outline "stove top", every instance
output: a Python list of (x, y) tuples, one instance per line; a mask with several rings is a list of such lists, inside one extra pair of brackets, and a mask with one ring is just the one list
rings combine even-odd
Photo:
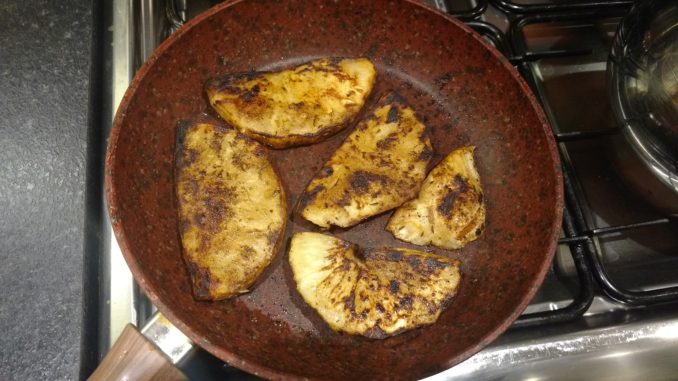
[[(485, 37), (511, 61), (536, 93), (551, 123), (562, 159), (566, 201), (562, 231), (554, 263), (535, 299), (511, 329), (490, 346), (462, 364), (430, 378), (437, 380), (478, 379), (493, 380), (617, 379), (675, 379), (678, 366), (678, 271), (678, 221), (665, 206), (675, 207), (676, 199), (667, 201), (629, 149), (613, 117), (607, 97), (606, 66), (608, 50), (621, 17), (630, 9), (631, 1), (597, 1), (469, 0), (451, 1), (427, 1), (438, 9), (455, 15)], [(109, 32), (105, 52), (107, 81), (104, 110), (110, 120), (135, 70), (163, 39), (192, 17), (214, 4), (208, 0), (143, 0), (136, 2), (113, 0), (107, 6)], [(109, 243), (102, 252), (99, 352), (102, 357), (128, 321), (142, 326), (155, 309), (135, 285), (107, 224)], [(192, 379), (236, 379), (253, 378), (196, 348), (179, 366)]]

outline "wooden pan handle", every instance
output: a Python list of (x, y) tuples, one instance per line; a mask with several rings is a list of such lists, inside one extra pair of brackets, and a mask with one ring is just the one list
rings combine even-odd
[(132, 325), (128, 324), (118, 339), (98, 367), (88, 379), (90, 381), (116, 381), (120, 380), (149, 381), (182, 381), (187, 380), (186, 376), (170, 362), (168, 358), (152, 343), (145, 337)]

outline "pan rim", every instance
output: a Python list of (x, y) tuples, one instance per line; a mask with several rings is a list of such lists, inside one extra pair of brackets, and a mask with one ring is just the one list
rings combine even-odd
[[(145, 277), (135, 275), (142, 274), (141, 266), (128, 243), (117, 212), (119, 206), (114, 180), (114, 164), (116, 160), (117, 144), (127, 110), (139, 87), (141, 81), (167, 49), (204, 20), (246, 0), (232, 0), (216, 5), (192, 19), (159, 45), (134, 76), (119, 105), (109, 137), (105, 162), (104, 189), (111, 224), (122, 253), (134, 277), (154, 305), (178, 328), (196, 344), (227, 363), (253, 374), (270, 379), (289, 378), (296, 379), (309, 378), (296, 373), (291, 373), (242, 359), (240, 355), (213, 344), (203, 335), (197, 332), (176, 315), (158, 296), (155, 286), (148, 282)], [(555, 208), (553, 221), (549, 228), (549, 242), (545, 247), (546, 253), (529, 289), (522, 297), (513, 312), (500, 324), (488, 332), (475, 344), (447, 360), (441, 366), (446, 369), (462, 362), (481, 350), (509, 328), (525, 309), (540, 287), (553, 260), (561, 227), (564, 201), (560, 159), (552, 130), (539, 103), (529, 87), (517, 71), (499, 51), (488, 43), (477, 33), (454, 17), (417, 0), (401, 0), (432, 14), (433, 17), (442, 17), (459, 28), (481, 45), (501, 63), (518, 85), (528, 100), (546, 137), (547, 149), (553, 164), (555, 177), (555, 204), (550, 207)], [(431, 376), (423, 373), (422, 377)]]

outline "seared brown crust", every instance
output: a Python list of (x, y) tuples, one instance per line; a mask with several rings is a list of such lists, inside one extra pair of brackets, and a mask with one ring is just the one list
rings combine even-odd
[(205, 84), (205, 89), (211, 105), (221, 117), (247, 136), (278, 149), (314, 143), (323, 140), (348, 126), (361, 109), (370, 93), (375, 82), (376, 72), (371, 62), (364, 58), (351, 59), (345, 58), (326, 58), (317, 60), (289, 69), (276, 72), (252, 72), (231, 74), (211, 79)]
[(432, 254), (401, 248), (362, 249), (356, 245), (331, 236), (315, 233), (305, 232), (295, 234), (291, 240), (289, 258), (297, 289), (308, 304), (317, 311), (333, 330), (379, 339), (394, 335), (410, 329), (434, 323), (456, 293), (461, 277), (459, 261)]
[(286, 200), (283, 187), (268, 159), (265, 150), (260, 145), (234, 130), (212, 123), (180, 123), (177, 132), (177, 143), (175, 161), (175, 185), (180, 223), (179, 232), (181, 239), (183, 256), (192, 282), (194, 297), (199, 300), (217, 300), (227, 298), (247, 291), (272, 260), (282, 241), (286, 222)]
[(483, 233), (486, 211), (479, 175), (475, 167), (474, 156), (475, 146), (461, 147), (452, 152), (431, 171), (424, 182), (417, 198), (409, 201), (396, 210), (389, 220), (386, 230), (391, 232), (396, 238), (412, 243), (422, 245), (432, 244), (445, 249), (457, 249), (478, 238)]
[(350, 227), (365, 219), (399, 206), (416, 195), (425, 177), (426, 168), (432, 156), (432, 148), (425, 125), (419, 121), (415, 113), (398, 94), (391, 92), (382, 98), (368, 115), (359, 122), (355, 129), (310, 182), (300, 199), (299, 206), (301, 214), (304, 218), (323, 228), (331, 226)]

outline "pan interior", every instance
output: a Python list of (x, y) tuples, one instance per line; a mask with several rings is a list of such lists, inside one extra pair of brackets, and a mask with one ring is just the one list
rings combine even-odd
[[(312, 377), (413, 378), (441, 371), (471, 355), (504, 330), (525, 306), (540, 283), (551, 259), (554, 235), (559, 223), (561, 197), (556, 158), (541, 115), (510, 68), (466, 29), (422, 6), (410, 2), (354, 0), (336, 2), (316, 1), (245, 1), (217, 6), (169, 39), (135, 78), (117, 117), (107, 165), (107, 189), (114, 228), (127, 261), (144, 290), (166, 315), (198, 344), (236, 366), (268, 376), (282, 374)], [(208, 106), (201, 87), (212, 76), (241, 71), (277, 69), (325, 56), (368, 57), (377, 65), (378, 80), (366, 109), (387, 90), (395, 90), (407, 100), (428, 127), (435, 152), (432, 166), (453, 149), (470, 144), (477, 145), (476, 160), (487, 203), (487, 225), (482, 237), (458, 252), (424, 248), (462, 261), (462, 281), (458, 295), (435, 324), (379, 341), (334, 333), (305, 305), (295, 290), (287, 260), (287, 242), (294, 231), (317, 230), (298, 216), (294, 207), (305, 186), (350, 131), (352, 127), (319, 144), (285, 150), (269, 150), (272, 161), (286, 188), (290, 217), (283, 246), (252, 292), (224, 302), (196, 302), (192, 297), (178, 239), (173, 177), (175, 122), (207, 115), (216, 117)], [(395, 240), (384, 228), (390, 212), (345, 230), (334, 230), (329, 233), (367, 247), (386, 246), (422, 248)]]

